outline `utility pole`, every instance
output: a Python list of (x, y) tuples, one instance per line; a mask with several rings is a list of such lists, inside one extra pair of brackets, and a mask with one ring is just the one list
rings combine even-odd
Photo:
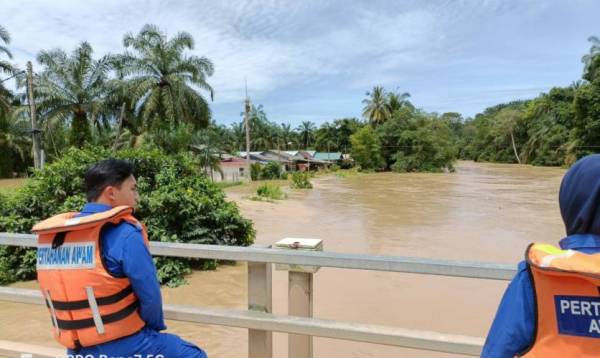
[(32, 64), (29, 60), (27, 63), (27, 76), (28, 98), (30, 110), (31, 126), (32, 139), (33, 143), (33, 148), (34, 166), (37, 170), (42, 168), (42, 161), (41, 148), (40, 137), (41, 131), (37, 127), (36, 109), (35, 104), (33, 93), (33, 75)]
[(246, 89), (245, 106), (245, 114), (244, 118), (245, 122), (246, 146), (246, 163), (247, 177), (250, 182), (252, 180), (251, 176), (250, 157), (250, 134), (249, 127), (250, 105), (250, 101), (248, 96), (247, 87), (247, 80), (245, 88)]

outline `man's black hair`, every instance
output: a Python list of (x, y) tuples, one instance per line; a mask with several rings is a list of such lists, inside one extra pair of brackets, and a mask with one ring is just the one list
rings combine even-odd
[(130, 161), (115, 159), (108, 159), (99, 162), (93, 165), (86, 171), (85, 176), (86, 194), (88, 202), (93, 202), (99, 197), (107, 186), (115, 186), (119, 187), (124, 181), (134, 174), (134, 166)]

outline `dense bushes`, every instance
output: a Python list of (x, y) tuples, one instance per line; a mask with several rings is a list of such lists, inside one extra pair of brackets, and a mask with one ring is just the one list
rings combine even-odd
[(312, 189), (312, 185), (309, 179), (309, 174), (308, 172), (304, 172), (296, 171), (297, 172), (293, 172), (291, 177), (292, 181), (291, 187), (295, 189)]
[(260, 175), (260, 180), (266, 180), (281, 179), (282, 173), (282, 167), (279, 163), (275, 162), (270, 162), (268, 163), (262, 167)]
[(251, 179), (254, 181), (261, 180), (265, 180), (282, 179), (283, 175), (283, 171), (282, 167), (279, 163), (275, 162), (270, 162), (265, 165), (261, 165), (260, 163), (255, 163), (251, 164)]
[[(140, 199), (137, 212), (147, 226), (152, 241), (231, 245), (248, 245), (253, 242), (255, 233), (250, 221), (241, 217), (238, 209), (234, 203), (226, 202), (223, 191), (201, 174), (192, 157), (183, 154), (169, 156), (157, 150), (129, 150), (117, 153), (116, 157), (134, 161)], [(62, 159), (35, 173), (25, 186), (13, 195), (0, 199), (0, 231), (27, 233), (36, 221), (67, 211), (78, 211), (85, 202), (83, 174), (90, 164), (109, 157), (109, 151), (96, 148), (82, 150), (70, 149)], [(33, 250), (13, 247), (0, 247), (0, 283), (5, 284), (16, 280), (31, 279), (35, 274), (35, 255)], [(161, 283), (175, 285), (182, 283), (183, 277), (193, 267), (215, 265), (207, 261), (161, 257), (155, 259)]]

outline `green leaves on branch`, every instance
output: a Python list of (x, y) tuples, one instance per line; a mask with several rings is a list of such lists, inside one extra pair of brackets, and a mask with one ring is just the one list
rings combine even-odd
[[(147, 227), (151, 241), (248, 246), (254, 241), (255, 233), (251, 222), (241, 216), (236, 205), (226, 201), (223, 191), (202, 174), (195, 160), (188, 155), (166, 155), (158, 150), (125, 150), (117, 153), (115, 157), (134, 161), (140, 199), (137, 212)], [(71, 148), (62, 159), (35, 173), (23, 188), (14, 194), (0, 200), (0, 231), (27, 233), (35, 222), (61, 212), (78, 211), (85, 202), (83, 174), (91, 164), (111, 156), (107, 149), (77, 149)], [(31, 260), (32, 250), (3, 246), (0, 250), (0, 283), (5, 284), (17, 280), (35, 278), (35, 262)], [(156, 260), (161, 284), (176, 285), (183, 282), (183, 276), (195, 267), (209, 267), (215, 265), (206, 260), (161, 258)]]

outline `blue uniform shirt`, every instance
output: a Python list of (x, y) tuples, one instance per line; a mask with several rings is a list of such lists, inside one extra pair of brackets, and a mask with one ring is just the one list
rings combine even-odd
[[(505, 292), (486, 340), (481, 357), (488, 358), (513, 357), (525, 351), (534, 342), (535, 322), (535, 301), (532, 282), (525, 261), (519, 263), (518, 271)], [(576, 250), (583, 253), (592, 254), (600, 252), (600, 236), (591, 234), (575, 234), (567, 237), (560, 241), (560, 248)]]
[[(157, 278), (156, 269), (151, 255), (143, 240), (141, 229), (127, 222), (108, 227), (103, 230), (101, 240), (102, 250), (101, 254), (106, 264), (108, 271), (115, 276), (126, 277), (130, 280), (133, 289), (140, 302), (139, 314), (146, 324), (145, 328), (138, 333), (131, 336), (99, 345), (91, 349), (92, 347), (83, 348), (79, 353), (84, 355), (97, 350), (101, 352), (124, 352), (144, 346), (157, 331), (166, 329), (163, 316), (161, 292)], [(85, 216), (104, 211), (111, 210), (110, 206), (97, 203), (87, 203), (81, 211), (79, 216)]]

